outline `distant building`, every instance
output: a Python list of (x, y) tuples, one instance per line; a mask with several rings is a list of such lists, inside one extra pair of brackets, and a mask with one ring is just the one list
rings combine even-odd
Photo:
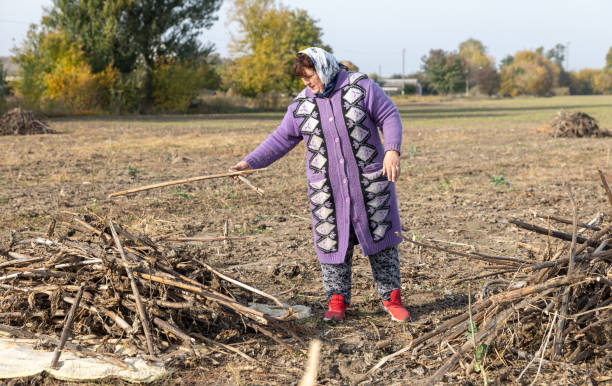
[(17, 74), (19, 69), (18, 65), (14, 63), (11, 59), (11, 57), (5, 56), (4, 57), (0, 57), (0, 61), (7, 76), (6, 75), (6, 80), (10, 82), (10, 81), (14, 81), (17, 77)]
[(407, 88), (412, 88), (416, 91), (413, 92), (418, 95), (422, 95), (422, 89), (421, 85), (416, 78), (381, 78), (382, 87), (383, 91), (388, 95), (404, 95)]

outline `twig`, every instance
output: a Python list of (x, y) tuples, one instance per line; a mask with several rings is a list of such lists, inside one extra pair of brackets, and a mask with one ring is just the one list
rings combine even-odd
[[(549, 219), (566, 224), (573, 225), (573, 221), (562, 218), (552, 215), (536, 214), (536, 218), (537, 217), (544, 219)], [(578, 222), (577, 225), (581, 228), (597, 231), (601, 230), (601, 228), (597, 226), (591, 225), (586, 223)]]
[(75, 300), (70, 309), (69, 313), (66, 318), (63, 330), (61, 335), (59, 344), (54, 351), (50, 367), (54, 369), (58, 369), (58, 362), (62, 351), (71, 331), (74, 318), (84, 291), (85, 287), (85, 283), (82, 283), (78, 293)]
[(321, 341), (315, 338), (310, 344), (308, 354), (308, 358), (305, 372), (303, 376), (297, 386), (312, 386), (316, 385), (317, 376), (318, 372), (320, 356)]
[(506, 270), (498, 271), (486, 274), (478, 275), (465, 278), (456, 280), (452, 283), (454, 284), (458, 284), (462, 283), (466, 281), (475, 280), (491, 276), (508, 273), (511, 272), (516, 272), (516, 269), (510, 269)]
[(191, 183), (197, 181), (216, 178), (227, 177), (239, 176), (245, 174), (249, 174), (254, 172), (266, 170), (265, 167), (261, 169), (253, 169), (241, 171), (224, 173), (203, 176), (193, 177), (185, 179), (169, 181), (130, 189), (109, 194), (108, 198), (111, 198), (126, 195), (132, 193), (154, 189), (174, 185)]
[(398, 232), (395, 234), (404, 240), (416, 245), (427, 248), (435, 249), (441, 251), (449, 253), (468, 258), (486, 261), (489, 262), (494, 262), (498, 264), (506, 265), (527, 264), (531, 264), (532, 262), (525, 260), (507, 257), (495, 256), (491, 256), (479, 253), (466, 253), (460, 252), (437, 246), (423, 243), (405, 238)]
[[(543, 353), (539, 361), (538, 373), (539, 375), (540, 370), (543, 360), (544, 352), (553, 329), (554, 329), (554, 324), (556, 321), (558, 313), (556, 311), (553, 316), (553, 320), (551, 322), (549, 318), (549, 324), (547, 328), (548, 332), (546, 334), (546, 338), (542, 343), (539, 349), (531, 358), (530, 362), (526, 366), (519, 375), (517, 379), (517, 383), (521, 379), (524, 374), (535, 360), (536, 360), (538, 351)], [(536, 377), (537, 379), (537, 374)], [(535, 382), (535, 377), (534, 380)]]
[(133, 294), (136, 302), (136, 309), (145, 333), (145, 334), (149, 355), (153, 356), (154, 354), (153, 343), (145, 308), (140, 297), (135, 278), (131, 266), (130, 266), (121, 243), (118, 236), (112, 221), (109, 219), (108, 223), (114, 240), (124, 265), (125, 270), (128, 276)]
[[(245, 177), (241, 175), (238, 175), (237, 178), (241, 181), (243, 182), (257, 193), (262, 196), (264, 195), (264, 191), (261, 189), (255, 186)], [(228, 171), (232, 172), (235, 170), (231, 169)]]
[[(554, 342), (553, 349), (551, 356), (553, 360), (560, 355), (563, 345), (565, 324), (569, 305), (569, 298), (571, 289), (569, 286), (564, 289), (561, 306), (561, 311)], [(567, 277), (571, 276), (573, 272), (575, 263), (575, 258), (577, 235), (577, 209), (573, 194), (570, 185), (567, 185), (568, 193), (572, 204), (573, 212), (573, 226), (569, 260), (567, 272)]]
[(237, 312), (257, 321), (258, 322), (265, 325), (268, 323), (263, 313), (244, 306), (228, 298), (225, 298), (219, 295), (205, 290), (201, 287), (149, 274), (138, 272), (133, 272), (137, 277), (166, 284), (198, 294), (206, 298), (217, 302)]
[(233, 236), (211, 237), (204, 237), (195, 236), (191, 237), (168, 237), (163, 240), (167, 241), (171, 241), (192, 242), (211, 242), (216, 241), (237, 240), (250, 239), (254, 236)]
[(608, 184), (606, 180), (605, 176), (602, 171), (598, 169), (598, 172), (602, 181), (603, 186), (606, 192), (606, 194), (611, 205), (612, 205), (612, 193)]
[(275, 297), (262, 291), (252, 287), (225, 275), (207, 264), (203, 262), (196, 259), (191, 260), (199, 264), (204, 267), (212, 273), (225, 280), (240, 287), (248, 290), (259, 295), (267, 298), (273, 301), (280, 307), (286, 309), (291, 313), (292, 311), (290, 307), (288, 307)]
[[(521, 228), (541, 234), (547, 235), (567, 241), (572, 241), (572, 235), (567, 233), (548, 229), (514, 219), (510, 219), (509, 222)], [(581, 244), (585, 243), (589, 246), (596, 248), (599, 245), (591, 239), (586, 239), (582, 237), (577, 237), (577, 242)]]

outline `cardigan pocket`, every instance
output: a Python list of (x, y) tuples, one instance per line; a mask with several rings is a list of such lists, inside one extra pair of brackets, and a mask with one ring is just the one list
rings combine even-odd
[(390, 188), (390, 183), (387, 177), (382, 175), (382, 166), (379, 162), (366, 166), (361, 174), (361, 182), (367, 214), (369, 222), (369, 227), (374, 241), (379, 241), (383, 239), (388, 231), (391, 227), (391, 223), (386, 220), (390, 212), (390, 208), (389, 203), (391, 195)]
[(336, 212), (334, 202), (332, 188), (328, 176), (324, 174), (322, 177), (318, 177), (308, 181), (308, 194), (313, 220), (313, 230), (316, 235), (315, 242), (316, 247), (323, 252), (328, 253), (336, 252), (338, 248), (338, 243), (336, 219)]

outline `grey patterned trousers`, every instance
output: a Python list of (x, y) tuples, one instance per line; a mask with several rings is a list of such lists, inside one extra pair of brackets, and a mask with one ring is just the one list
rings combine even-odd
[[(333, 264), (321, 263), (322, 275), (323, 283), (327, 298), (330, 299), (332, 295), (339, 294), (343, 296), (347, 305), (351, 301), (352, 271), (352, 262), (354, 246), (359, 243), (352, 227), (351, 226), (348, 246), (344, 262), (339, 264)], [(377, 253), (368, 256), (379, 296), (384, 300), (389, 300), (391, 292), (395, 289), (401, 289), (400, 273), (400, 269), (397, 246), (392, 246)]]

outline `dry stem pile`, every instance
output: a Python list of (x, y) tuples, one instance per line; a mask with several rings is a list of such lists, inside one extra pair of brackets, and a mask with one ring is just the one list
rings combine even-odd
[(550, 125), (552, 129), (551, 135), (554, 137), (606, 137), (611, 134), (607, 131), (599, 127), (596, 120), (587, 114), (579, 111), (575, 112), (569, 112), (561, 109), (555, 116)]
[[(529, 362), (516, 379), (538, 376), (542, 367), (555, 370), (567, 370), (584, 374), (583, 364), (587, 364), (594, 380), (608, 380), (612, 369), (612, 248), (612, 224), (597, 227), (594, 220), (589, 224), (578, 223), (576, 207), (574, 203), (573, 221), (548, 215), (549, 220), (573, 224), (572, 234), (541, 227), (516, 220), (510, 221), (521, 228), (546, 235), (550, 239), (555, 238), (570, 241), (559, 245), (555, 251), (551, 245), (544, 251), (539, 251), (540, 259), (536, 261), (520, 259), (513, 257), (493, 256), (473, 251), (466, 253), (412, 241), (422, 247), (431, 248), (498, 265), (500, 269), (494, 272), (463, 280), (479, 279), (512, 272), (512, 279), (497, 278), (486, 282), (477, 300), (463, 313), (444, 322), (437, 328), (415, 339), (402, 349), (384, 358), (364, 375), (364, 379), (393, 358), (411, 350), (414, 356), (418, 351), (435, 350), (438, 354), (446, 352), (444, 363), (429, 379), (428, 384), (439, 382), (459, 365), (467, 372), (480, 371), (485, 378), (486, 372), (503, 369), (520, 358)], [(602, 174), (600, 171), (611, 205), (612, 197)], [(577, 236), (592, 231), (590, 236)], [(522, 244), (534, 251), (538, 249)], [(573, 196), (568, 188), (573, 203)]]
[(3, 115), (0, 119), (0, 135), (19, 135), (55, 133), (55, 131), (49, 128), (45, 122), (38, 118), (31, 112), (23, 110), (20, 108), (14, 108)]
[(247, 327), (265, 335), (291, 351), (302, 351), (280, 335), (292, 335), (301, 346), (306, 347), (293, 331), (284, 326), (283, 322), (295, 316), (290, 308), (283, 318), (275, 318), (247, 307), (239, 301), (241, 292), (233, 295), (227, 288), (230, 284), (281, 303), (274, 297), (227, 277), (185, 251), (141, 235), (136, 236), (115, 223), (91, 213), (83, 217), (73, 214), (59, 224), (70, 231), (61, 237), (54, 237), (56, 222), (52, 222), (47, 233), (12, 233), (9, 250), (0, 253), (7, 258), (0, 265), (0, 331), (17, 338), (39, 339), (54, 346), (58, 345), (58, 337), (71, 304), (78, 303), (76, 295), (83, 286), (84, 290), (74, 321), (74, 340), (66, 346), (84, 355), (100, 355), (116, 357), (117, 347), (127, 347), (122, 355), (140, 355), (144, 358), (166, 362), (179, 360), (187, 354), (197, 354), (210, 349), (235, 353), (250, 361), (254, 359), (236, 348), (222, 343), (218, 337)]

